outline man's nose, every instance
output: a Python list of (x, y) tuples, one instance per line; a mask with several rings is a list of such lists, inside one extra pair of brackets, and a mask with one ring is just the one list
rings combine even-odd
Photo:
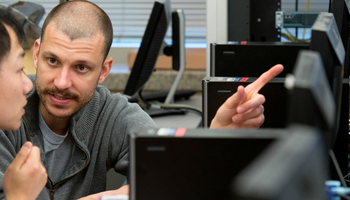
[(58, 72), (58, 73), (54, 81), (55, 86), (60, 90), (64, 90), (70, 88), (72, 84), (71, 79), (70, 72), (68, 67), (62, 67)]

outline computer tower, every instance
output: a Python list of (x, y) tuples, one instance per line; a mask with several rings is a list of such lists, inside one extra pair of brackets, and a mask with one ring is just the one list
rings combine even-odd
[(282, 64), (284, 68), (283, 72), (278, 75), (278, 77), (285, 77), (287, 73), (292, 73), (299, 50), (304, 49), (309, 49), (309, 43), (296, 43), (274, 42), (234, 42), (229, 44), (220, 44), (214, 43), (210, 44), (210, 76), (233, 77), (258, 77), (273, 66), (277, 64)]
[[(203, 102), (202, 106), (203, 120), (203, 127), (210, 127), (211, 122), (215, 115), (218, 109), (228, 98), (236, 92), (239, 85), (246, 86), (253, 82), (258, 78), (255, 77), (205, 77), (202, 81), (203, 92), (202, 93)], [(260, 93), (264, 95), (266, 99), (265, 103), (263, 104), (264, 108), (265, 121), (261, 127), (270, 128), (282, 128), (286, 127), (288, 120), (288, 90), (284, 86), (285, 78), (280, 78), (278, 77), (273, 79), (260, 90)]]
[(287, 137), (291, 131), (287, 129), (236, 129), (232, 130), (228, 129), (195, 129), (173, 128), (147, 129), (132, 129), (129, 134), (130, 142), (130, 164), (129, 166), (130, 200), (180, 200), (184, 199), (193, 200), (225, 200), (230, 199), (230, 184), (234, 177), (240, 172), (272, 144)]

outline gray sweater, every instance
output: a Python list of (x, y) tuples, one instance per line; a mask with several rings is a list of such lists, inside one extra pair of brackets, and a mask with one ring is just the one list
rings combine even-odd
[[(128, 159), (129, 145), (127, 134), (131, 128), (138, 127), (155, 127), (153, 120), (136, 104), (130, 104), (125, 97), (119, 94), (111, 95), (108, 89), (102, 86), (98, 86), (90, 102), (72, 116), (70, 120), (69, 134), (73, 136), (76, 146), (62, 179), (57, 182), (52, 182), (49, 177), (45, 188), (42, 191), (37, 199), (75, 199), (106, 190), (106, 175), (109, 169), (113, 167), (116, 172), (127, 175), (128, 167), (129, 163)], [(41, 149), (41, 161), (45, 164), (45, 156), (43, 150), (43, 138), (38, 123), (38, 111), (39, 97), (34, 89), (27, 96), (28, 103), (25, 108), (26, 112), (22, 119), (22, 123), (20, 129), (16, 131), (0, 131), (0, 177), (1, 181), (0, 186), (0, 199), (4, 199), (2, 180), (6, 170), (13, 160), (23, 144), (27, 141), (31, 141)], [(35, 76), (29, 76), (34, 83)]]

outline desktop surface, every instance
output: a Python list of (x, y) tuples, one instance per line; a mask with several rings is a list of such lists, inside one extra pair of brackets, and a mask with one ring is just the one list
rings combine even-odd
[[(167, 115), (159, 117), (152, 117), (153, 121), (154, 121), (158, 128), (173, 127), (195, 128), (200, 124), (202, 116), (198, 113), (193, 111), (188, 110), (185, 114), (171, 115)], [(201, 110), (202, 104), (202, 95), (201, 93), (197, 93), (188, 99), (184, 98), (180, 99), (174, 102), (176, 104), (181, 104), (194, 107), (199, 109), (200, 110)]]

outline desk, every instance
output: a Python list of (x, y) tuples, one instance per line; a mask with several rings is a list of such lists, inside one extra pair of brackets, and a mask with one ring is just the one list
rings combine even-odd
[[(198, 113), (194, 111), (188, 111), (188, 113), (184, 115), (171, 115), (159, 117), (154, 117), (152, 118), (156, 124), (158, 128), (176, 128), (180, 127), (189, 128), (196, 128), (199, 123), (201, 119), (201, 115)], [(190, 99), (177, 101), (174, 103), (179, 104), (183, 104), (195, 107), (201, 110), (202, 110), (202, 97), (201, 93), (196, 93), (196, 94), (190, 97)]]

